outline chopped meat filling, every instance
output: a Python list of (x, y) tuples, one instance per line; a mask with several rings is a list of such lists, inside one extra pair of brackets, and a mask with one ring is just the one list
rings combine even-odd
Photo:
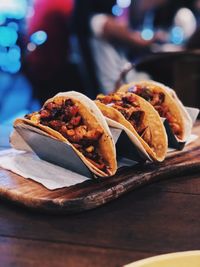
[(145, 113), (141, 108), (134, 94), (130, 93), (127, 93), (122, 95), (115, 93), (117, 94), (112, 94), (105, 96), (101, 94), (97, 96), (97, 100), (104, 104), (108, 106), (110, 106), (118, 110), (132, 125), (138, 134), (152, 147), (152, 144), (151, 135), (144, 134), (150, 129), (146, 129), (149, 127), (145, 127), (144, 122), (144, 117)]
[(147, 86), (136, 85), (131, 87), (130, 87), (128, 91), (136, 94), (142, 97), (149, 102), (150, 102), (150, 104), (154, 106), (154, 107), (158, 112), (160, 116), (167, 119), (171, 127), (174, 134), (178, 136), (181, 136), (182, 130), (181, 132), (181, 127), (178, 123), (176, 119), (170, 111), (168, 106), (165, 103), (165, 97), (164, 93), (161, 92), (157, 92), (149, 89)]
[[(99, 141), (102, 135), (103, 135), (103, 131), (101, 127), (99, 127), (92, 129), (85, 124), (83, 119), (79, 112), (79, 108), (71, 99), (63, 100), (58, 98), (53, 101), (46, 104), (37, 114), (39, 114), (39, 121), (42, 125), (47, 126), (59, 132), (71, 142), (77, 150), (78, 150), (94, 165), (99, 169), (105, 172), (108, 172), (108, 167), (99, 151)], [(32, 120), (36, 113), (25, 115), (25, 118)]]

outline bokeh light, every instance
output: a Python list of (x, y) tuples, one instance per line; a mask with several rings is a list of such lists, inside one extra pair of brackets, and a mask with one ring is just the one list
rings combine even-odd
[(21, 66), (21, 62), (20, 61), (16, 61), (13, 65), (13, 62), (9, 62), (8, 60), (7, 64), (1, 67), (3, 71), (6, 71), (13, 74), (18, 72), (20, 70)]
[(41, 31), (38, 31), (34, 33), (30, 36), (30, 41), (35, 44), (38, 45), (40, 45), (44, 43), (47, 39), (47, 33), (45, 31), (39, 30)]
[(0, 13), (0, 25), (4, 24), (6, 21), (6, 17), (4, 15)]
[(131, 4), (131, 0), (117, 0), (116, 2), (119, 7), (122, 8), (128, 8)]
[(123, 9), (117, 5), (114, 5), (112, 8), (112, 14), (115, 16), (121, 16), (123, 13)]
[(28, 18), (28, 19), (33, 17), (35, 13), (35, 11), (33, 7), (32, 6), (28, 6), (27, 11), (26, 18)]
[(21, 55), (21, 51), (19, 47), (20, 46), (15, 45), (15, 46), (8, 48), (0, 46), (0, 64), (1, 70), (11, 73), (15, 73), (19, 71), (21, 67), (21, 61), (20, 63)]
[(2, 66), (6, 64), (7, 60), (7, 49), (4, 47), (0, 47), (0, 66)]
[(154, 36), (154, 31), (151, 29), (145, 28), (147, 29), (144, 29), (141, 33), (141, 37), (145, 40), (147, 41), (152, 39)]
[(27, 9), (27, 1), (25, 0), (0, 0), (0, 14), (8, 18), (13, 19), (21, 19), (25, 17)]
[(30, 42), (30, 43), (27, 44), (27, 50), (31, 52), (35, 50), (37, 48), (35, 44)]
[(12, 28), (11, 27), (1, 26), (0, 29), (0, 45), (5, 47), (14, 45), (16, 43), (18, 36), (17, 32)]
[(13, 46), (15, 47), (11, 47), (8, 51), (8, 57), (9, 61), (16, 61), (20, 60), (21, 55), (21, 51), (19, 47), (20, 46)]
[(171, 33), (171, 39), (172, 43), (176, 44), (177, 45), (183, 44), (182, 43), (184, 40), (184, 32), (182, 28), (177, 26), (176, 26), (172, 28)]
[(6, 25), (11, 28), (12, 28), (16, 31), (20, 30), (19, 29), (19, 25), (15, 22), (10, 22)]
[(197, 24), (196, 19), (194, 15), (190, 9), (186, 8), (180, 8), (177, 12), (174, 18), (174, 26), (176, 26), (180, 28), (182, 28), (184, 35), (184, 39), (186, 39), (190, 38), (195, 31), (197, 27)]

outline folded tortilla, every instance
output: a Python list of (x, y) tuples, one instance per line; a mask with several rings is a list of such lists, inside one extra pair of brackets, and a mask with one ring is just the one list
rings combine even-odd
[[(27, 115), (22, 119), (17, 119), (14, 123), (14, 127), (22, 125), (25, 127), (30, 125), (35, 127), (46, 134), (54, 138), (64, 142), (71, 146), (72, 148), (78, 155), (90, 170), (95, 174), (102, 177), (114, 175), (117, 169), (115, 145), (107, 123), (101, 112), (92, 100), (80, 93), (73, 91), (63, 93), (59, 93), (52, 98), (46, 101), (41, 110)], [(14, 147), (19, 148), (16, 142), (13, 140)]]
[(142, 81), (138, 82), (133, 82), (129, 84), (123, 85), (117, 92), (132, 92), (142, 97), (152, 105), (158, 112), (160, 116), (167, 119), (170, 126), (172, 130), (178, 141), (183, 142), (187, 140), (191, 133), (192, 127), (192, 120), (186, 109), (181, 102), (177, 96), (175, 91), (164, 85), (160, 83), (153, 81)]
[(147, 154), (149, 159), (156, 161), (163, 161), (166, 157), (168, 142), (166, 132), (160, 117), (153, 107), (146, 101), (142, 98), (132, 93), (115, 93), (107, 96), (101, 95), (97, 96), (95, 102), (102, 112), (107, 119), (109, 126), (117, 127), (116, 122), (120, 125), (121, 124), (125, 130), (127, 134), (136, 147), (143, 155)]

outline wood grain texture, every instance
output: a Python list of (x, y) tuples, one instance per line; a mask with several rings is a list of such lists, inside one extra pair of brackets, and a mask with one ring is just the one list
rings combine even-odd
[(170, 184), (168, 179), (161, 182), (159, 182), (155, 184), (154, 185), (159, 188), (160, 191), (178, 193), (190, 194), (195, 195), (200, 195), (200, 174), (198, 173), (189, 178), (187, 177), (181, 177), (183, 178), (178, 177), (171, 179)]
[(153, 256), (153, 253), (133, 251), (123, 251), (110, 249), (90, 247), (88, 246), (76, 246), (68, 244), (52, 243), (44, 241), (36, 241), (11, 238), (0, 237), (0, 250), (1, 254), (0, 258), (2, 267), (30, 267), (41, 266), (45, 267), (49, 266), (54, 267), (94, 267), (92, 266), (98, 267), (107, 266), (105, 267), (121, 266), (127, 263), (141, 259), (147, 257)]
[[(162, 191), (153, 184), (129, 193), (118, 199), (96, 209), (76, 214), (58, 215), (47, 214), (30, 211), (6, 202), (0, 204), (0, 236), (39, 241), (46, 241), (56, 243), (60, 243), (60, 247), (67, 243), (76, 246), (88, 246), (97, 248), (101, 248), (137, 251), (150, 253), (159, 254), (183, 250), (192, 250), (199, 249), (200, 239), (200, 229), (199, 224), (200, 208), (200, 195), (196, 195), (181, 193), (172, 193)], [(182, 177), (192, 183), (192, 176)], [(173, 180), (168, 180), (169, 185)]]
[[(0, 168), (0, 194), (1, 198), (7, 199), (25, 206), (51, 212), (62, 212), (66, 213), (75, 212), (91, 209), (102, 205), (140, 186), (163, 179), (175, 177), (188, 173), (195, 173), (200, 171), (200, 138), (185, 148), (184, 151), (177, 151), (174, 156), (169, 156), (163, 163), (155, 164), (146, 164), (120, 169), (116, 175), (112, 177), (103, 179), (97, 181), (91, 180), (78, 185), (52, 191), (46, 189), (41, 185)], [(194, 128), (194, 132), (200, 134), (200, 126), (199, 124)]]

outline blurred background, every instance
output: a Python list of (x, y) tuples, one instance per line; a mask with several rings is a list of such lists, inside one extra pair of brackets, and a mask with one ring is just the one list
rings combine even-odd
[[(162, 82), (169, 86), (174, 88), (185, 105), (200, 107), (200, 13), (200, 0), (94, 0), (0, 0), (0, 145), (6, 145), (8, 141), (7, 133), (11, 131), (12, 123), (15, 118), (39, 109), (46, 99), (62, 91), (74, 90), (84, 93), (93, 99), (99, 92), (108, 93), (112, 91), (123, 82), (127, 82), (135, 80), (152, 79)], [(131, 69), (126, 74), (122, 71)]]

